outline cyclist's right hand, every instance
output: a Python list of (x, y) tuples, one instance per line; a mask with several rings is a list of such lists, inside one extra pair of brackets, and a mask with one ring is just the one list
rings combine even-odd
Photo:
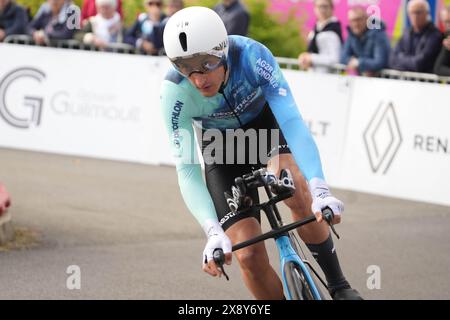
[(202, 226), (207, 236), (207, 243), (203, 252), (203, 270), (207, 273), (213, 276), (221, 276), (222, 272), (216, 265), (213, 259), (213, 254), (214, 250), (218, 249), (222, 249), (225, 255), (225, 263), (230, 266), (232, 259), (232, 245), (230, 240), (223, 230), (218, 221), (209, 220)]

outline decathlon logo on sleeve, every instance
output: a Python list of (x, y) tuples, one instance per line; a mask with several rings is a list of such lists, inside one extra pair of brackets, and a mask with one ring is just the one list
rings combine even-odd
[(13, 93), (11, 98), (8, 94), (10, 92), (17, 92), (14, 88), (17, 83), (23, 87), (27, 86), (27, 90), (29, 90), (29, 82), (23, 83), (22, 80), (26, 81), (30, 79), (34, 82), (40, 84), (46, 77), (44, 73), (37, 69), (29, 67), (24, 67), (13, 70), (0, 80), (0, 116), (9, 124), (17, 128), (26, 129), (30, 128), (30, 125), (39, 126), (41, 121), (42, 109), (44, 99), (38, 95), (26, 94), (15, 101), (11, 101), (14, 97)]
[(173, 108), (172, 115), (172, 119), (171, 119), (173, 134), (173, 139), (174, 145), (178, 148), (180, 147), (180, 143), (179, 124), (179, 119), (182, 108), (184, 104), (180, 101), (177, 100)]
[(390, 167), (402, 143), (402, 136), (398, 120), (395, 111), (394, 106), (391, 102), (386, 104), (381, 103), (370, 121), (363, 135), (365, 145), (372, 171), (377, 174), (380, 170), (384, 174), (386, 174)]

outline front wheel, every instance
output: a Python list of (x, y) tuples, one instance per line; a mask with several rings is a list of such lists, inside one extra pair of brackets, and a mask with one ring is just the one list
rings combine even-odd
[(284, 269), (285, 276), (287, 289), (290, 294), (290, 298), (293, 300), (315, 300), (314, 296), (301, 268), (295, 263), (290, 261), (285, 264)]

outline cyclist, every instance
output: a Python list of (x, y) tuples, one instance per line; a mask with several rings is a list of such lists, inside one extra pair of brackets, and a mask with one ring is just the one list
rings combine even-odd
[[(261, 234), (260, 216), (255, 212), (252, 216), (234, 215), (229, 208), (223, 192), (231, 190), (235, 177), (248, 173), (256, 167), (267, 166), (268, 170), (278, 175), (283, 167), (291, 171), (296, 188), (294, 196), (285, 201), (296, 221), (313, 213), (317, 216), (317, 222), (300, 228), (298, 232), (324, 272), (332, 299), (360, 299), (356, 290), (352, 289), (342, 273), (330, 233), (328, 225), (322, 222), (321, 209), (329, 206), (335, 214), (333, 223), (339, 223), (344, 204), (332, 195), (325, 181), (317, 148), (308, 129), (302, 119), (287, 83), (271, 52), (263, 45), (249, 38), (240, 36), (228, 36), (222, 20), (214, 11), (203, 7), (189, 7), (178, 12), (169, 19), (163, 35), (165, 51), (173, 66), (166, 76), (161, 89), (161, 107), (176, 162), (179, 186), (186, 205), (205, 231), (207, 242), (202, 256), (203, 270), (214, 277), (222, 274), (211, 257), (215, 248), (222, 248), (225, 253), (227, 264), (231, 264), (232, 257), (231, 252), (232, 245)], [(256, 299), (284, 299), (282, 283), (270, 264), (265, 246), (262, 242), (235, 252), (245, 284)], [(257, 131), (257, 143), (251, 143), (245, 138), (245, 154), (235, 154), (239, 147), (228, 137), (230, 132), (238, 133)], [(206, 184), (202, 177), (201, 167), (197, 160), (193, 123), (196, 128), (204, 158)], [(264, 163), (260, 156), (256, 162), (248, 159), (264, 149), (264, 142), (268, 150), (268, 162)], [(262, 129), (273, 130), (281, 129), (278, 139), (265, 139)], [(255, 190), (249, 194), (254, 202), (260, 201)]]

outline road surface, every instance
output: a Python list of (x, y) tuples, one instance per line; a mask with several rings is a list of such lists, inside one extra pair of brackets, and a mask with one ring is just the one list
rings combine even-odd
[[(0, 180), (6, 185), (12, 196), (13, 204), (11, 211), (15, 225), (19, 229), (34, 233), (38, 243), (29, 249), (0, 251), (0, 299), (252, 299), (241, 280), (239, 270), (235, 263), (227, 269), (232, 281), (209, 277), (201, 271), (201, 256), (205, 240), (202, 231), (185, 208), (179, 192), (174, 167), (162, 167), (7, 149), (0, 149)], [(440, 206), (334, 189), (335, 195), (346, 203), (346, 209), (342, 224), (336, 227), (342, 238), (335, 241), (344, 272), (351, 283), (367, 299), (450, 299), (450, 207)], [(67, 281), (72, 279), (66, 270), (72, 265), (79, 266), (81, 290), (68, 290)], [(272, 263), (278, 271), (277, 253), (273, 242), (267, 242)], [(377, 275), (373, 270), (379, 270), (380, 289), (368, 287), (367, 282)], [(288, 221), (287, 209), (283, 208), (283, 214)]]

